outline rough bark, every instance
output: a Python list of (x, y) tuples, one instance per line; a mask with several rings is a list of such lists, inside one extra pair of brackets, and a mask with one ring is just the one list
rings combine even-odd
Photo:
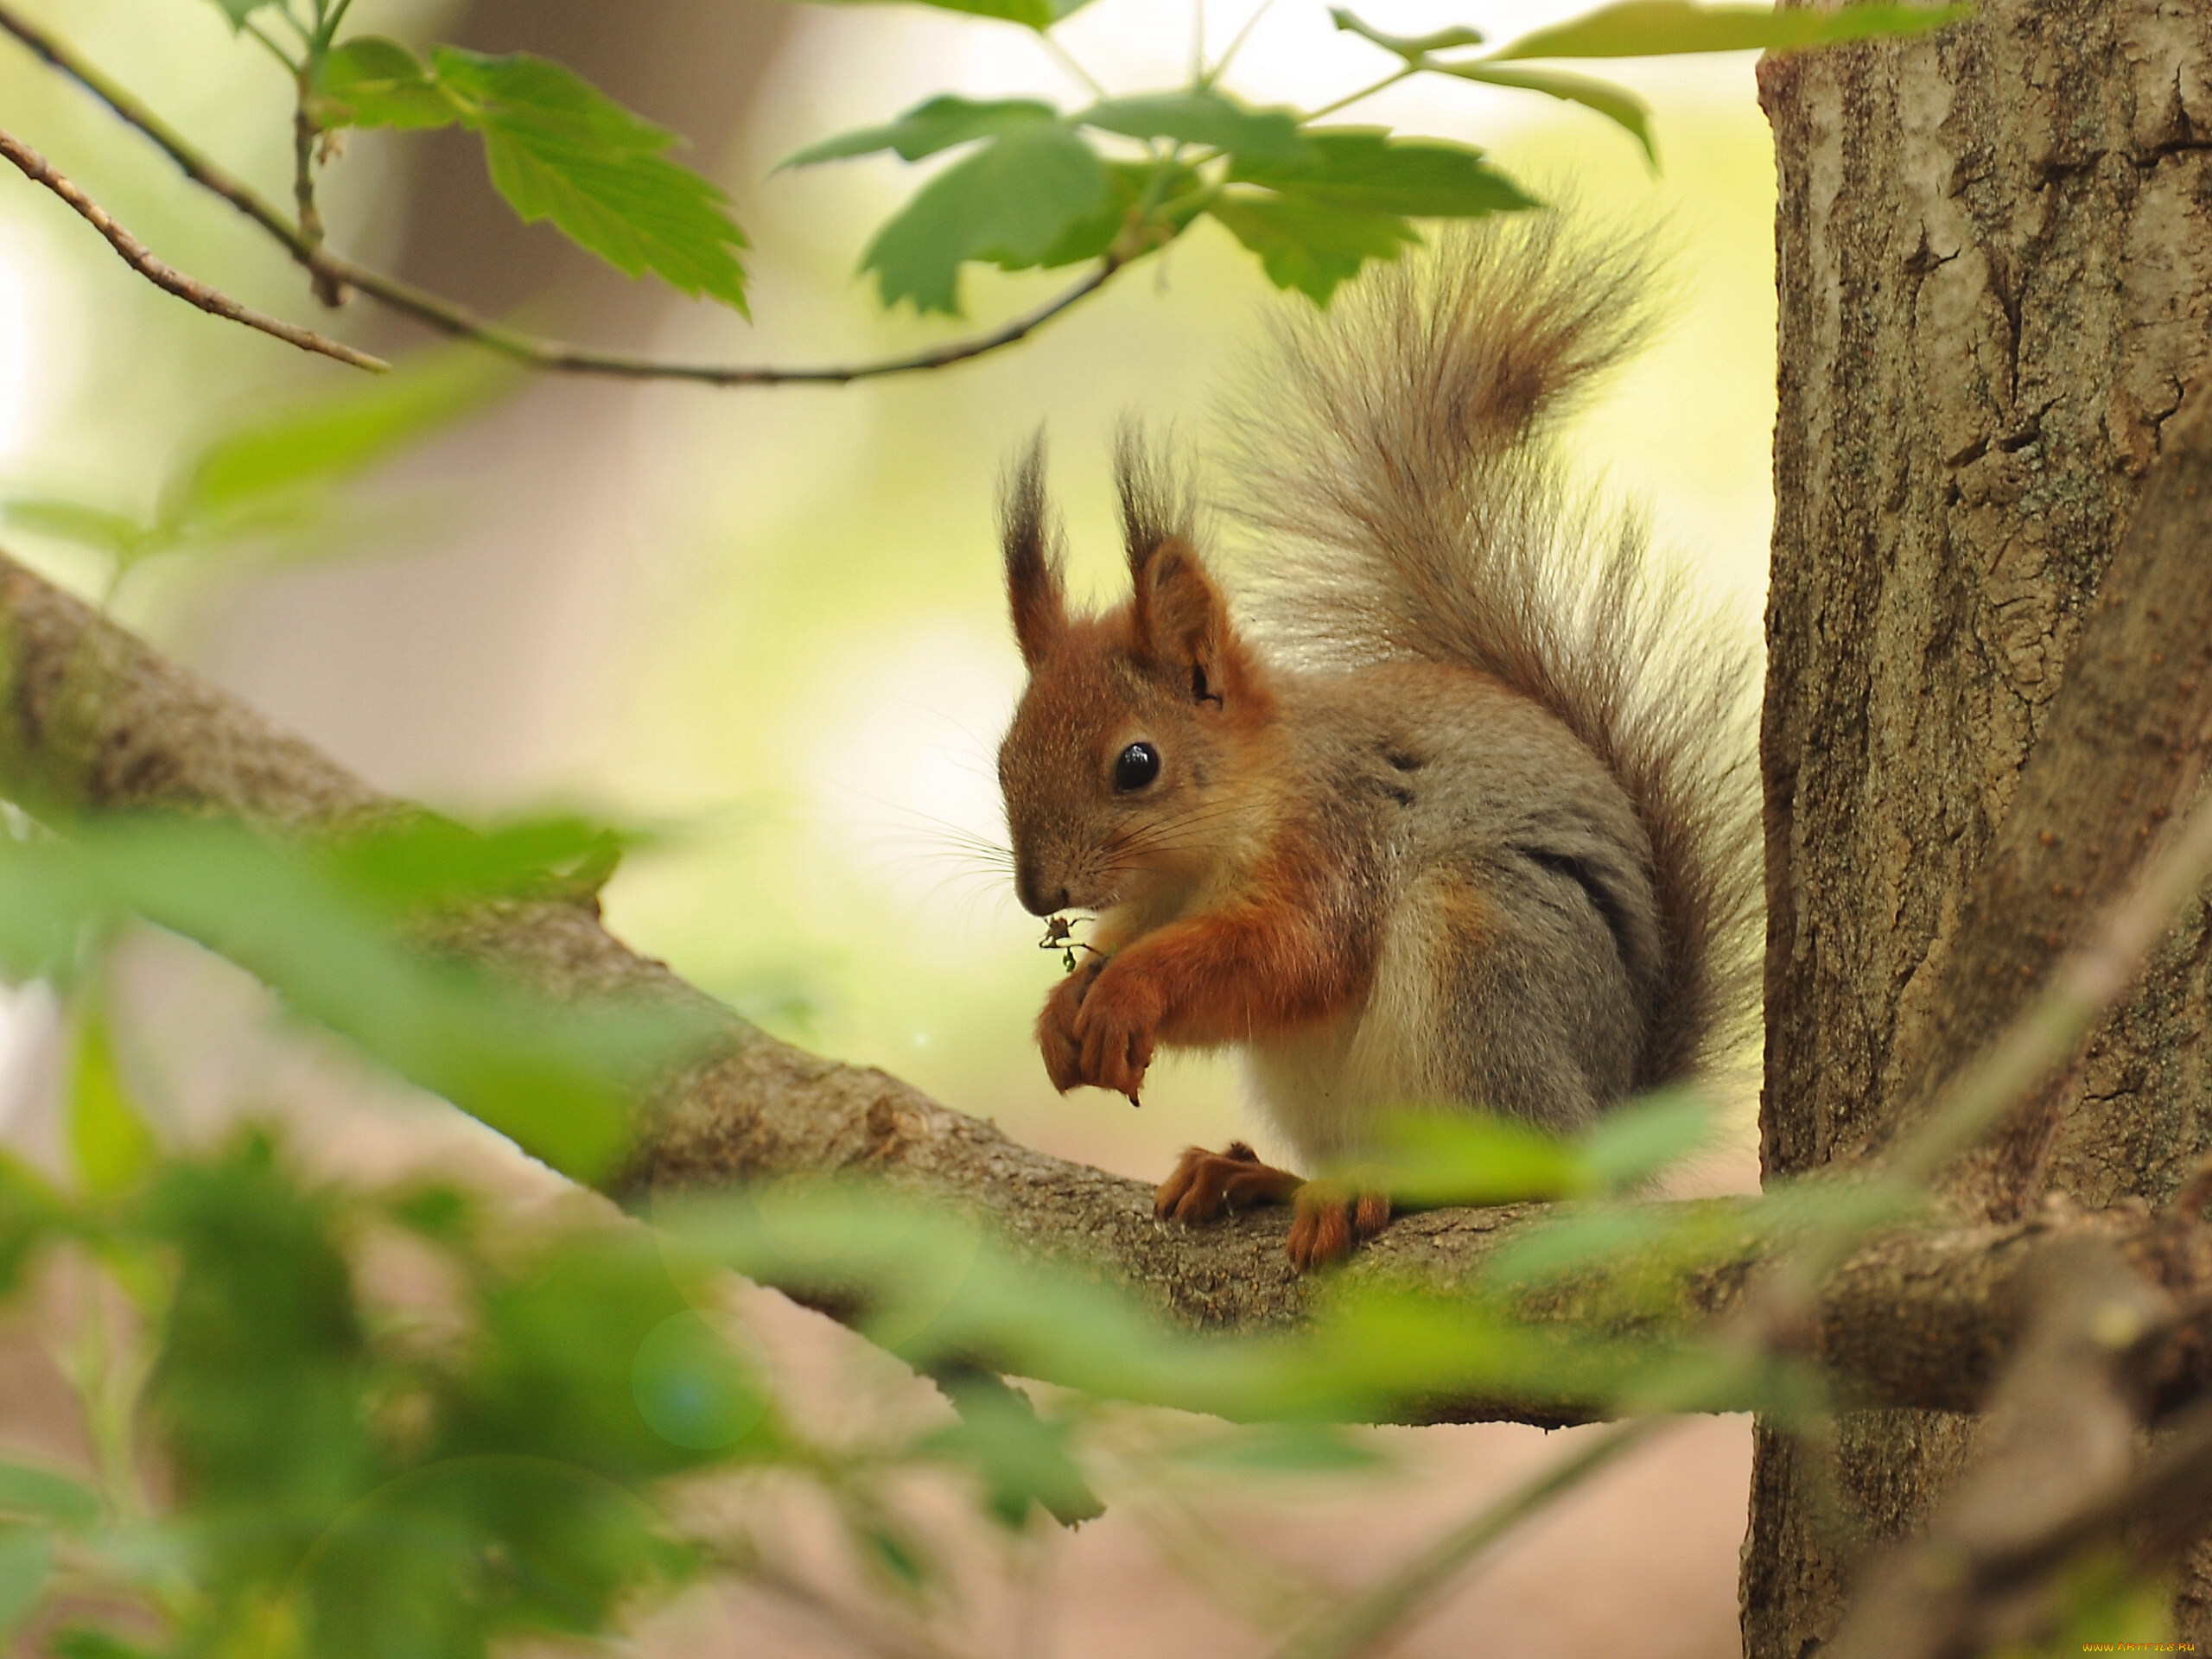
[[(1926, 40), (1769, 62), (1761, 86), (1777, 142), (1781, 378), (1764, 739), (1770, 908), (1764, 1160), (1776, 1176), (1864, 1159), (1926, 1103), (1945, 1061), (1987, 1035), (2066, 943), (2082, 899), (2108, 889), (2126, 852), (2183, 800), (2202, 736), (2179, 706), (2125, 690), (2138, 675), (2164, 672), (2169, 694), (2196, 695), (2203, 674), (2113, 627), (2098, 661), (2081, 646), (2169, 421), (2205, 363), (2212, 295), (2212, 7), (2139, 0), (1986, 0), (1973, 20)], [(2141, 987), (1993, 1154), (1955, 1170), (1948, 1192), (1968, 1215), (2015, 1214), (2047, 1185), (2094, 1205), (2170, 1195), (2212, 1140), (2212, 1084), (2202, 1038), (2212, 1000), (2201, 912), (2174, 932)], [(1827, 1638), (1864, 1545), (1917, 1526), (1971, 1446), (1962, 1419), (1886, 1412), (1847, 1418), (1825, 1447), (1759, 1433), (1743, 1590), (1748, 1653), (1799, 1659)], [(2061, 737), (2070, 758), (2113, 763), (2023, 766)], [(2094, 671), (2110, 682), (2059, 703), (2060, 683)]]
[[(608, 1185), (636, 1205), (660, 1192), (804, 1174), (860, 1171), (974, 1217), (1038, 1255), (1132, 1288), (1173, 1321), (1192, 1330), (1270, 1329), (1296, 1325), (1331, 1287), (1407, 1276), (1448, 1287), (1476, 1274), (1491, 1251), (1545, 1217), (1544, 1205), (1439, 1211), (1403, 1217), (1327, 1284), (1293, 1272), (1282, 1249), (1287, 1217), (1265, 1213), (1197, 1230), (1157, 1224), (1145, 1185), (1031, 1151), (880, 1071), (830, 1063), (771, 1039), (607, 933), (588, 903), (546, 901), (493, 906), (444, 931), (442, 943), (569, 1001), (639, 995), (678, 1002), (718, 1025), (718, 1058), (677, 1071), (639, 1102), (636, 1154)], [(22, 569), (0, 557), (0, 796), (107, 810), (160, 810), (230, 817), (277, 836), (347, 826), (415, 809), (377, 793), (314, 750)], [(1967, 1409), (1980, 1402), (2012, 1344), (2024, 1280), (2047, 1247), (2088, 1232), (2115, 1245), (2145, 1281), (2181, 1298), (2212, 1294), (2212, 1230), (2174, 1225), (2139, 1208), (2098, 1216), (2060, 1207), (2023, 1221), (1896, 1235), (1871, 1243), (1829, 1277), (1802, 1347), (1863, 1400)], [(1758, 1255), (1749, 1232), (1731, 1261), (1682, 1277), (1656, 1306), (1643, 1287), (1631, 1314), (1602, 1280), (1579, 1281), (1529, 1304), (1531, 1316), (1618, 1330), (1685, 1332), (1739, 1305)], [(1574, 1421), (1600, 1405), (1558, 1396), (1424, 1402), (1424, 1418)], [(2212, 1345), (2178, 1328), (2150, 1362), (2168, 1394), (2185, 1395), (2212, 1374)]]

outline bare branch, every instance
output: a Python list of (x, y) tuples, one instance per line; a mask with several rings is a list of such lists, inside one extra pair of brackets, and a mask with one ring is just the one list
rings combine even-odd
[(0, 0), (0, 29), (85, 88), (166, 153), (188, 179), (232, 205), (277, 241), (311, 274), (319, 296), (355, 288), (391, 308), (455, 338), (469, 340), (538, 370), (637, 379), (669, 379), (724, 387), (809, 384), (832, 385), (939, 369), (1010, 346), (1103, 287), (1136, 253), (1112, 251), (1078, 282), (1044, 305), (993, 330), (936, 348), (874, 362), (803, 368), (677, 362), (599, 349), (511, 329), (440, 296), (342, 257), (197, 148), (146, 105), (58, 38)]
[(161, 261), (99, 205), (36, 152), (3, 131), (0, 131), (0, 153), (31, 180), (52, 191), (101, 233), (126, 263), (157, 286), (206, 312), (251, 327), (299, 348), (327, 356), (356, 367), (381, 372), (391, 365), (383, 359), (300, 327), (251, 308)]

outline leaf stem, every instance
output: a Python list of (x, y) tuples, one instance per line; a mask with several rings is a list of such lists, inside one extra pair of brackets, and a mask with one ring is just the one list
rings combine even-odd
[(1105, 100), (1111, 96), (1108, 89), (1059, 41), (1048, 31), (1039, 31), (1037, 37), (1064, 69), (1081, 82), (1099, 99)]
[(1219, 60), (1199, 77), (1200, 90), (1210, 88), (1217, 84), (1274, 3), (1274, 0), (1262, 0), (1229, 43)]
[(1309, 112), (1304, 118), (1308, 123), (1317, 121), (1377, 93), (1420, 72), (1422, 65), (1408, 63), (1370, 86)]
[(289, 70), (296, 75), (302, 67), (291, 58), (278, 43), (251, 20), (240, 23), (240, 31), (257, 41)]
[[(73, 79), (166, 153), (190, 181), (230, 203), (284, 246), (311, 275), (354, 289), (450, 336), (471, 340), (538, 370), (639, 379), (672, 379), (719, 386), (759, 386), (798, 384), (832, 385), (940, 368), (1010, 346), (1103, 286), (1137, 254), (1110, 253), (1084, 277), (1052, 301), (992, 331), (924, 352), (868, 363), (802, 368), (671, 362), (537, 336), (497, 324), (454, 302), (350, 261), (314, 243), (276, 207), (207, 156), (143, 104), (63, 42), (0, 0), (0, 31), (10, 35), (52, 67)], [(353, 349), (326, 342), (306, 347), (337, 354)]]

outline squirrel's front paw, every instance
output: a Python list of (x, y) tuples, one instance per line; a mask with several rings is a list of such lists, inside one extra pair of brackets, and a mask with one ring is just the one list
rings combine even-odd
[(1239, 1141), (1218, 1154), (1194, 1146), (1185, 1149), (1175, 1168), (1155, 1192), (1155, 1217), (1190, 1223), (1210, 1221), (1259, 1205), (1283, 1202), (1302, 1185), (1300, 1176), (1263, 1164), (1251, 1147)]
[(1105, 965), (1105, 958), (1093, 957), (1056, 985), (1047, 998), (1036, 1022), (1035, 1037), (1051, 1082), (1061, 1094), (1089, 1079), (1082, 1070), (1082, 1045), (1076, 1030), (1077, 1017), (1090, 988)]
[(1309, 1270), (1347, 1258), (1357, 1244), (1378, 1234), (1389, 1221), (1391, 1205), (1388, 1192), (1362, 1190), (1338, 1179), (1306, 1181), (1294, 1195), (1294, 1222), (1286, 1245), (1292, 1262), (1301, 1270)]
[(1153, 984), (1137, 974), (1117, 970), (1109, 958), (1080, 996), (1071, 1031), (1079, 1049), (1077, 1079), (1135, 1098), (1141, 1090), (1155, 1045), (1157, 1030), (1165, 1013), (1162, 1001)]

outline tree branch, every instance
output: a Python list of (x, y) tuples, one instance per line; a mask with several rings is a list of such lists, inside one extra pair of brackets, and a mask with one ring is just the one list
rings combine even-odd
[(35, 182), (52, 191), (103, 235), (125, 263), (157, 286), (206, 312), (251, 327), (302, 349), (320, 353), (359, 368), (382, 372), (391, 366), (384, 359), (247, 307), (161, 261), (96, 202), (36, 152), (4, 131), (0, 131), (0, 154)]
[[(442, 936), (442, 944), (572, 1003), (638, 995), (696, 1014), (718, 1033), (716, 1056), (670, 1077), (638, 1106), (634, 1153), (608, 1187), (628, 1204), (792, 1174), (866, 1173), (931, 1205), (971, 1217), (1026, 1252), (1128, 1287), (1172, 1323), (1191, 1330), (1277, 1330), (1299, 1325), (1337, 1287), (1409, 1280), (1446, 1287), (1467, 1284), (1497, 1250), (1554, 1213), (1541, 1205), (1406, 1216), (1338, 1274), (1320, 1280), (1293, 1271), (1283, 1250), (1287, 1217), (1265, 1212), (1197, 1230), (1155, 1221), (1148, 1186), (1027, 1149), (878, 1070), (840, 1065), (779, 1042), (607, 934), (588, 903), (520, 899), (485, 907)], [(99, 810), (159, 810), (227, 817), (278, 836), (354, 826), (406, 810), (22, 567), (0, 557), (0, 795)], [(1796, 1345), (1859, 1402), (1969, 1410), (1978, 1406), (2013, 1340), (2020, 1276), (2051, 1242), (2084, 1235), (2108, 1239), (2145, 1279), (2186, 1300), (2212, 1292), (2212, 1236), (2125, 1210), (2089, 1217), (2056, 1211), (2011, 1224), (1895, 1234), (1867, 1244), (1825, 1279)], [(1688, 1334), (1741, 1304), (1762, 1246), (1749, 1228), (1723, 1264), (1680, 1274), (1655, 1297), (1641, 1281), (1633, 1298), (1594, 1275), (1545, 1291), (1526, 1311), (1568, 1328)], [(1606, 1402), (1556, 1397), (1428, 1402), (1424, 1418), (1573, 1422), (1603, 1412)], [(2165, 1392), (2183, 1396), (2212, 1372), (2212, 1346), (2177, 1330), (2161, 1363)], [(1700, 1205), (1695, 1212), (1721, 1230), (1741, 1205)]]
[(312, 276), (318, 295), (356, 289), (388, 307), (454, 337), (473, 341), (538, 370), (626, 378), (677, 380), (722, 387), (813, 384), (836, 385), (941, 368), (1011, 346), (1105, 285), (1135, 256), (1110, 252), (1084, 277), (1047, 303), (995, 329), (929, 350), (868, 363), (799, 368), (675, 362), (599, 349), (523, 332), (499, 324), (454, 302), (336, 255), (250, 187), (230, 174), (146, 105), (67, 45), (0, 0), (0, 29), (82, 86), (168, 155), (189, 180), (230, 203), (282, 245)]

